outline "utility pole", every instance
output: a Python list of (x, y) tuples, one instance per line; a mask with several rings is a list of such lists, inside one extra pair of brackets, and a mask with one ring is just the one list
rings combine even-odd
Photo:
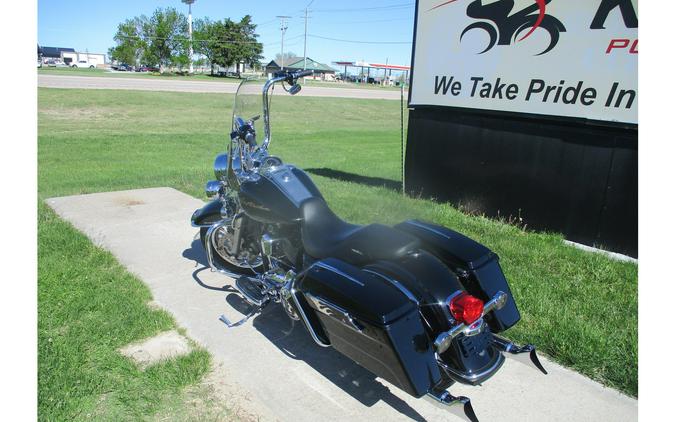
[(281, 35), (281, 60), (280, 67), (282, 71), (284, 68), (284, 39), (285, 33), (288, 27), (287, 24), (287, 19), (288, 19), (292, 18), (289, 16), (278, 16), (276, 17), (280, 19), (281, 25), (280, 23)]
[(189, 74), (193, 74), (194, 70), (193, 69), (193, 47), (192, 28), (192, 24), (191, 5), (197, 0), (182, 0), (183, 3), (188, 4), (189, 8), (188, 19), (189, 45)]
[(308, 11), (309, 5), (310, 7), (314, 0), (313, 0), (305, 7), (304, 24), (304, 53), (303, 51), (304, 61), (303, 70), (307, 70), (307, 35), (308, 15)]

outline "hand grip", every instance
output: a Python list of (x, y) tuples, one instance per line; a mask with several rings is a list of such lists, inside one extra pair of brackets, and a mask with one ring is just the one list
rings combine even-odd
[(294, 75), (295, 78), (298, 78), (311, 75), (315, 72), (312, 70), (303, 70), (301, 71), (295, 72)]

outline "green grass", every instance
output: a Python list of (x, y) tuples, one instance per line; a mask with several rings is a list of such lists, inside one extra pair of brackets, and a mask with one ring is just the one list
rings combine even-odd
[[(314, 180), (338, 215), (355, 223), (379, 222), (394, 223), (410, 217), (425, 219), (453, 228), (482, 242), (498, 253), (522, 315), (522, 321), (506, 333), (508, 337), (521, 342), (531, 342), (558, 362), (631, 395), (637, 396), (637, 265), (612, 260), (601, 255), (588, 253), (563, 245), (561, 235), (528, 232), (507, 224), (478, 216), (467, 216), (449, 205), (407, 197), (385, 187), (369, 186), (313, 175)], [(232, 95), (116, 91), (39, 89), (39, 197), (155, 186), (169, 186), (201, 198), (204, 181), (213, 178), (211, 166), (214, 155), (225, 150), (232, 100)], [(400, 152), (399, 103), (394, 101), (299, 97), (275, 97), (272, 102), (273, 138), (270, 151), (303, 168), (323, 168), (377, 178), (400, 180)]]
[(210, 367), (210, 357), (205, 350), (197, 348), (188, 355), (157, 364), (142, 371), (129, 360), (117, 352), (120, 347), (177, 327), (166, 311), (151, 310), (146, 304), (152, 298), (149, 289), (120, 266), (111, 254), (96, 247), (83, 235), (58, 217), (41, 201), (39, 205), (38, 239), (38, 420), (55, 421), (79, 419), (134, 420), (151, 416), (164, 410), (163, 399), (170, 397), (177, 403), (184, 402), (184, 388), (197, 383)]

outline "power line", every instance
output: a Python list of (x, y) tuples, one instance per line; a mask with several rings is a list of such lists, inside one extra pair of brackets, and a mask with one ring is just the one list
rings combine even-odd
[(374, 41), (352, 40), (340, 39), (309, 34), (307, 36), (326, 40), (342, 42), (360, 44), (412, 44), (412, 41)]
[[(116, 35), (115, 38), (121, 38), (141, 40), (157, 40), (180, 41), (187, 42), (191, 39), (187, 38), (179, 37), (168, 38), (170, 37), (143, 36)], [(259, 41), (232, 41), (213, 39), (194, 39), (193, 42), (213, 42), (225, 44), (263, 44)]]
[(333, 22), (331, 21), (325, 23), (327, 24), (336, 24), (343, 25), (352, 24), (375, 23), (382, 22), (405, 21), (413, 21), (413, 16), (405, 18), (382, 19), (373, 20), (355, 21), (344, 21)]
[(315, 12), (328, 12), (332, 13), (349, 12), (366, 12), (388, 10), (401, 10), (415, 6), (414, 3), (400, 3), (384, 6), (371, 7), (361, 8), (345, 8), (323, 9), (314, 9)]

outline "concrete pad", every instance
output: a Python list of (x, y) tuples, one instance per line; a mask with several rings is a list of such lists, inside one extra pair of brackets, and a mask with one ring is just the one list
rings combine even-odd
[(133, 360), (136, 364), (142, 368), (146, 368), (159, 362), (190, 353), (191, 349), (188, 339), (178, 333), (174, 329), (170, 331), (164, 332), (140, 342), (134, 343), (126, 346), (120, 349), (120, 353)]
[[(217, 318), (223, 313), (233, 320), (247, 310), (231, 287), (232, 279), (208, 271), (202, 247), (189, 223), (190, 216), (203, 202), (170, 188), (153, 188), (48, 199), (47, 203), (61, 216), (87, 235), (97, 244), (111, 251), (121, 263), (150, 287), (156, 303), (171, 312), (190, 337), (209, 349), (218, 365), (225, 369), (224, 381), (233, 388), (224, 387), (222, 393), (229, 398), (237, 397), (265, 420), (300, 421), (368, 420), (373, 421), (450, 421), (459, 419), (425, 401), (413, 398), (370, 373), (332, 349), (317, 347), (300, 324), (293, 324), (279, 307), (271, 307), (242, 326), (228, 330)], [(451, 389), (452, 394), (469, 396), (481, 421), (632, 421), (637, 419), (637, 401), (543, 358), (542, 362), (549, 372), (547, 376), (508, 357), (501, 371), (481, 387), (456, 386)]]

